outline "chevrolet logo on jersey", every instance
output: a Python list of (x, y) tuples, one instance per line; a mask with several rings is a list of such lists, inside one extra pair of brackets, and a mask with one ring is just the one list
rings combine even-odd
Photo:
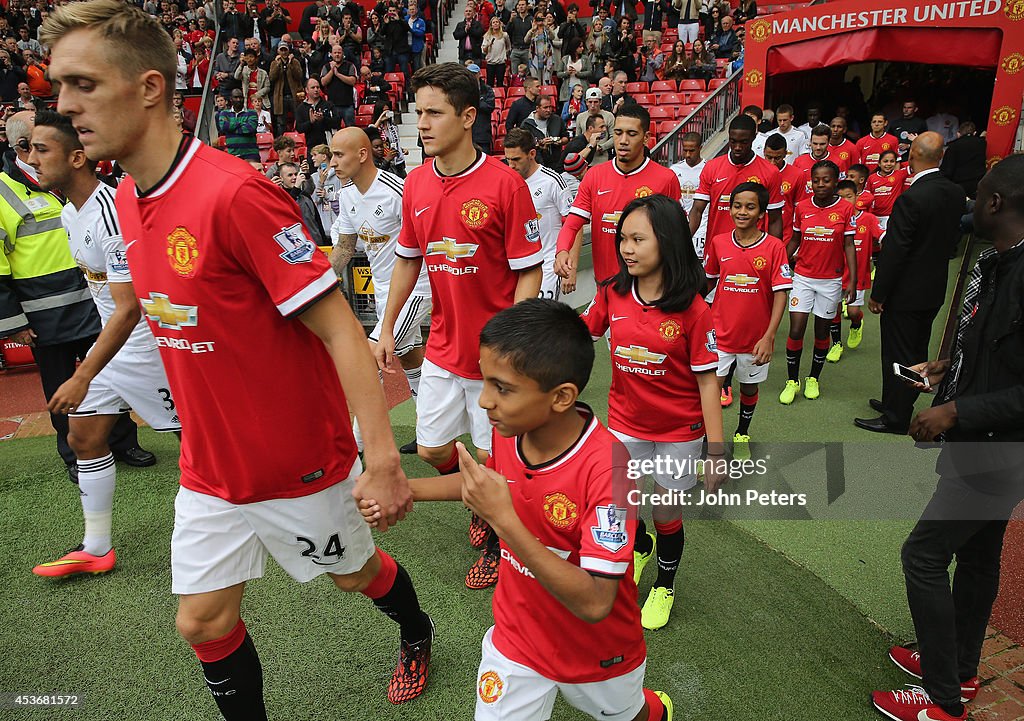
[(149, 300), (141, 298), (141, 303), (148, 319), (157, 323), (160, 328), (179, 330), (188, 326), (197, 326), (197, 306), (179, 305), (170, 302), (166, 294), (151, 292)]
[(804, 233), (805, 236), (808, 235), (821, 238), (831, 238), (834, 228), (819, 226), (815, 226), (807, 229)]
[(617, 346), (614, 352), (615, 357), (622, 358), (641, 365), (648, 365), (648, 363), (657, 364), (662, 364), (668, 355), (650, 352), (646, 347), (632, 345), (628, 347)]
[(726, 276), (725, 280), (736, 285), (741, 286), (754, 285), (758, 283), (759, 279), (743, 273)]
[(458, 243), (453, 238), (443, 237), (442, 241), (436, 241), (428, 243), (426, 249), (426, 255), (444, 254), (448, 260), (454, 261), (460, 258), (469, 258), (474, 256), (477, 251), (479, 246), (473, 243)]

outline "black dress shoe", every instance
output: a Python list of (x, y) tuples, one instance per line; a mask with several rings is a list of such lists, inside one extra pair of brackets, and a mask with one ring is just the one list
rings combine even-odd
[(418, 450), (416, 441), (414, 440), (401, 446), (399, 450), (401, 454), (412, 455), (417, 454)]
[(873, 398), (869, 400), (869, 404), (872, 409), (880, 413), (884, 413), (884, 407), (881, 401)]
[(111, 451), (115, 459), (133, 467), (147, 467), (155, 465), (157, 461), (156, 456), (152, 453), (137, 446), (121, 451)]
[(855, 425), (862, 429), (874, 432), (883, 433), (891, 433), (901, 435), (906, 435), (907, 429), (905, 428), (901, 429), (891, 425), (884, 416), (872, 419), (864, 419), (858, 418), (854, 419)]
[(67, 465), (69, 480), (74, 484), (79, 485), (79, 470), (76, 462), (71, 464)]

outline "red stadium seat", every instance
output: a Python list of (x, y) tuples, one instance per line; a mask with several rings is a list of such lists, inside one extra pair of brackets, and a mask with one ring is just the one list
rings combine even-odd
[(355, 119), (355, 123), (356, 127), (367, 127), (372, 124), (373, 120), (372, 115), (357, 115)]
[(503, 99), (506, 97), (505, 88), (501, 87), (492, 88), (496, 99), (500, 98)]
[(393, 85), (398, 85), (404, 92), (405, 81), (405, 77), (403, 73), (397, 72), (393, 72), (384, 74), (384, 79)]
[(257, 146), (262, 149), (265, 148), (269, 148), (273, 146), (274, 137), (272, 133), (257, 133), (256, 139), (257, 141)]
[(678, 113), (677, 118), (684, 119), (690, 115), (700, 105), (696, 104), (688, 104), (682, 106), (678, 109)]
[(492, 146), (495, 154), (499, 153), (503, 153), (504, 149), (504, 141), (503, 137), (496, 137), (493, 141)]
[(727, 79), (723, 78), (714, 78), (709, 81), (708, 86), (708, 91), (713, 91), (727, 83)]
[(646, 82), (630, 82), (626, 84), (626, 92), (631, 95), (647, 93), (649, 92), (648, 85)]
[(551, 96), (557, 98), (558, 93), (558, 89), (556, 85), (551, 84), (540, 86), (540, 96)]
[(688, 100), (688, 104), (694, 105), (702, 103), (710, 94), (706, 92), (695, 92), (689, 94)]
[(374, 105), (370, 104), (362, 104), (357, 107), (357, 115), (372, 115), (374, 110)]
[(647, 93), (632, 94), (632, 97), (637, 103), (643, 106), (654, 106), (657, 101), (655, 95)]
[(650, 133), (647, 140), (646, 145), (649, 149), (653, 149), (657, 143), (661, 139), (654, 134), (655, 133)]
[(685, 100), (684, 96), (674, 92), (660, 94), (657, 99), (657, 104), (660, 106), (677, 106), (685, 104)]
[(718, 77), (723, 78), (727, 76), (730, 63), (728, 59), (723, 58), (719, 59), (716, 59), (717, 73)]
[(516, 86), (507, 88), (506, 97), (509, 98), (514, 98), (519, 97), (525, 95), (525, 88), (522, 86)]
[(673, 93), (678, 91), (675, 81), (669, 80), (658, 80), (652, 82), (650, 90), (651, 92), (656, 94), (665, 93)]
[(668, 106), (661, 104), (648, 108), (648, 111), (652, 120), (673, 120), (676, 116), (674, 109), (674, 106)]
[(674, 120), (666, 120), (657, 124), (657, 130), (659, 139), (674, 130), (678, 124), (678, 121)]
[(680, 81), (679, 90), (681, 92), (685, 92), (698, 91), (702, 92), (706, 90), (705, 84), (702, 80), (696, 79), (685, 79)]

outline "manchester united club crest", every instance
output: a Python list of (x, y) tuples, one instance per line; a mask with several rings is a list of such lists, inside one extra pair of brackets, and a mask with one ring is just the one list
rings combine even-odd
[(986, 162), (986, 168), (989, 170), (997, 164), (1003, 159), (1002, 156), (995, 155), (988, 158)]
[(1005, 15), (1012, 21), (1018, 21), (1024, 18), (1024, 0), (1006, 0), (1004, 11)]
[(839, 213), (835, 212), (832, 212), (828, 217), (830, 222), (836, 222), (840, 221), (842, 217)]
[(1008, 105), (1002, 105), (993, 112), (991, 117), (996, 124), (1000, 126), (1006, 126), (1015, 121), (1017, 116), (1016, 110), (1012, 107)]
[(661, 323), (658, 330), (662, 339), (671, 342), (677, 341), (681, 334), (681, 327), (679, 323), (672, 319), (667, 319)]
[(578, 520), (578, 505), (561, 492), (545, 495), (543, 508), (546, 519), (556, 528), (563, 530), (572, 528)]
[(504, 689), (504, 682), (495, 671), (487, 671), (480, 675), (478, 683), (478, 693), (481, 700), (486, 704), (494, 704), (501, 696)]
[(654, 194), (653, 190), (647, 186), (641, 186), (636, 189), (635, 194), (635, 198), (641, 198), (650, 196)]
[(772, 28), (770, 20), (764, 19), (757, 19), (747, 24), (747, 37), (756, 42), (760, 43), (765, 41), (770, 37)]
[(762, 71), (755, 69), (753, 69), (746, 74), (745, 78), (746, 84), (750, 87), (758, 87), (764, 79), (764, 75)]
[(861, 225), (857, 227), (857, 232), (862, 234), (866, 233), (867, 229), (865, 225)]
[(187, 278), (193, 277), (195, 273), (195, 264), (199, 254), (196, 239), (184, 226), (177, 226), (169, 235), (167, 241), (167, 254), (169, 263), (174, 272), (180, 276)]
[(1024, 55), (1015, 52), (1007, 56), (1002, 60), (1001, 65), (1002, 69), (1009, 75), (1018, 74), (1024, 66)]
[(748, 182), (756, 183), (764, 185), (761, 179), (756, 175), (752, 175), (747, 178), (747, 182)]
[(760, 270), (764, 269), (767, 265), (767, 261), (765, 257), (761, 256), (756, 256), (753, 260), (752, 264), (755, 269)]
[(781, 184), (781, 190), (783, 194), (788, 193), (792, 188), (792, 184), (787, 180), (783, 180)]
[(849, 160), (849, 153), (846, 151), (841, 151), (839, 154), (840, 159), (844, 160)]
[(800, 301), (797, 297), (792, 297), (790, 301), (790, 306), (794, 307), (798, 306)]
[(489, 217), (489, 210), (486, 204), (478, 199), (473, 199), (464, 203), (460, 212), (461, 217), (464, 223), (471, 229), (478, 229), (483, 227)]

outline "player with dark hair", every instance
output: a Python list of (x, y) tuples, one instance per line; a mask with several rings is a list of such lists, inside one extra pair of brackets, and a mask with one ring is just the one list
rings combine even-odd
[(778, 133), (774, 133), (765, 140), (764, 158), (777, 167), (780, 172), (780, 190), (784, 203), (782, 210), (782, 235), (780, 239), (786, 244), (791, 237), (792, 233), (792, 223), (796, 205), (805, 197), (805, 185), (804, 172), (793, 163), (787, 162), (788, 145), (785, 138)]
[[(722, 454), (722, 415), (717, 370), (719, 365), (712, 314), (702, 295), (708, 284), (703, 269), (683, 231), (685, 216), (679, 203), (661, 195), (634, 199), (623, 211), (617, 226), (619, 273), (598, 287), (596, 298), (582, 315), (595, 339), (608, 332), (613, 372), (608, 405), (608, 427), (624, 444), (634, 462), (669, 456), (695, 469), (686, 474), (655, 473), (655, 493), (666, 498), (669, 491), (687, 491), (697, 483), (696, 468), (706, 439), (710, 455)], [(684, 545), (681, 503), (666, 503), (651, 506), (657, 538), (641, 521), (634, 545), (634, 577), (637, 582), (656, 549), (659, 573), (641, 611), (642, 626), (653, 630), (667, 625), (674, 600), (674, 582)], [(705, 467), (705, 489), (714, 491), (719, 481)]]
[[(675, 173), (679, 181), (681, 189), (681, 202), (684, 212), (688, 213), (694, 202), (694, 195), (699, 185), (700, 175), (707, 162), (701, 157), (702, 140), (700, 134), (695, 132), (688, 132), (681, 135), (680, 142), (681, 160), (669, 167)], [(706, 208), (701, 217), (701, 221), (692, 235), (695, 250), (699, 260), (703, 261), (706, 238), (708, 212)], [(712, 302), (710, 297), (707, 302)]]
[(51, 412), (69, 415), (68, 441), (77, 458), (85, 531), (82, 543), (57, 560), (37, 565), (32, 571), (39, 576), (60, 577), (82, 573), (103, 573), (112, 570), (116, 561), (111, 532), (116, 469), (107, 438), (121, 414), (131, 407), (156, 431), (180, 433), (180, 424), (155, 339), (141, 315), (126, 260), (126, 252), (114, 207), (114, 190), (96, 179), (96, 163), (87, 159), (70, 119), (55, 112), (43, 109), (36, 113), (28, 162), (35, 169), (41, 190), (61, 192), (68, 200), (61, 213), (72, 255), (84, 273), (104, 327), (75, 373), (53, 393), (48, 406)]
[[(412, 171), (404, 183), (403, 221), (387, 304), (375, 353), (380, 369), (391, 374), (395, 348), (394, 329), (398, 314), (413, 289), (421, 266), (425, 263), (432, 293), (433, 309), (420, 386), (416, 434), (419, 455), (443, 475), (457, 471), (459, 459), (454, 440), (468, 431), (481, 461), (490, 451), (491, 427), (477, 401), (484, 384), (480, 368), (478, 334), (494, 313), (540, 292), (543, 255), (539, 226), (528, 186), (517, 172), (473, 146), (471, 131), (479, 102), (479, 83), (475, 75), (456, 62), (424, 66), (414, 74), (411, 87), (416, 94), (417, 128), (430, 161)], [(499, 563), (497, 536), (474, 516), (470, 531), (471, 544), (484, 550), (466, 577), (467, 588), (486, 588), (496, 583)]]
[(878, 167), (881, 153), (887, 151), (897, 151), (899, 142), (896, 137), (888, 132), (888, 121), (884, 112), (874, 112), (870, 119), (870, 132), (859, 139), (855, 145), (860, 155), (860, 160), (867, 168), (869, 172), (874, 172)]
[[(782, 241), (763, 232), (758, 226), (767, 211), (768, 191), (758, 183), (747, 182), (736, 186), (731, 195), (731, 213), (735, 226), (733, 232), (716, 236), (707, 245), (704, 266), (709, 285), (718, 289), (712, 311), (719, 360), (718, 375), (723, 382), (734, 362), (740, 379), (740, 405), (739, 424), (733, 437), (733, 456), (740, 459), (749, 458), (749, 427), (757, 404), (759, 384), (767, 380), (775, 336), (786, 308), (786, 291), (792, 287), (792, 273)], [(779, 152), (785, 152), (785, 140), (778, 136), (783, 145)]]
[[(172, 592), (179, 595), (176, 627), (196, 652), (205, 679), (223, 716), (230, 721), (266, 719), (260, 659), (239, 612), (247, 582), (262, 575), (268, 554), (300, 583), (327, 573), (340, 590), (362, 593), (401, 627), (399, 662), (388, 688), (388, 699), (397, 704), (422, 694), (426, 683), (432, 636), (432, 621), (420, 608), (409, 574), (386, 553), (376, 549), (354, 500), (368, 495), (381, 501), (385, 528), (403, 518), (412, 501), (388, 420), (386, 403), (362, 329), (338, 288), (338, 277), (308, 236), (294, 201), (248, 164), (181, 134), (170, 112), (175, 73), (175, 47), (156, 19), (118, 0), (96, 0), (57, 7), (44, 24), (40, 36), (52, 50), (51, 77), (60, 84), (58, 110), (69, 115), (89, 158), (116, 158), (131, 175), (118, 187), (116, 203), (135, 289), (158, 343), (183, 426), (181, 473), (171, 545)], [(348, 409), (360, 422), (365, 446), (365, 473), (356, 452)]]
[(786, 248), (791, 264), (795, 258), (793, 285), (790, 295), (790, 327), (786, 353), (789, 379), (779, 397), (780, 403), (787, 405), (792, 404), (800, 387), (799, 374), (804, 335), (809, 314), (814, 314), (814, 351), (811, 369), (805, 381), (803, 396), (812, 401), (820, 396), (818, 380), (829, 348), (829, 329), (844, 293), (844, 267), (850, 271), (845, 291), (847, 302), (855, 298), (857, 281), (856, 260), (853, 239), (855, 229), (851, 222), (855, 208), (840, 199), (835, 190), (839, 180), (839, 168), (829, 160), (821, 160), (811, 167), (812, 196), (798, 203), (795, 213), (793, 235)]
[[(440, 478), (410, 480), (415, 500), (461, 500), (490, 522), (501, 538), (501, 570), (493, 598), (494, 625), (485, 635), (476, 686), (476, 721), (531, 721), (549, 718), (558, 692), (569, 704), (598, 721), (672, 721), (672, 702), (666, 694), (643, 689), (647, 653), (636, 602), (636, 587), (629, 570), (637, 517), (629, 504), (629, 490), (636, 486), (625, 478), (619, 442), (577, 398), (588, 381), (594, 360), (594, 347), (586, 325), (569, 306), (546, 299), (528, 299), (491, 317), (480, 333), (480, 365), (485, 379), (480, 401), (493, 426), (492, 454), (484, 468), (459, 444), (461, 473)], [(381, 513), (370, 500), (360, 503), (367, 521), (374, 524)], [(696, 285), (697, 274), (688, 274), (686, 283)]]
[(636, 198), (656, 194), (666, 195), (678, 201), (681, 195), (679, 182), (672, 171), (651, 160), (645, 151), (650, 127), (650, 114), (645, 108), (635, 103), (625, 103), (616, 111), (613, 131), (615, 156), (613, 161), (592, 167), (584, 177), (558, 238), (555, 272), (567, 278), (574, 266), (570, 253), (577, 235), (587, 221), (591, 223), (591, 239), (595, 279), (600, 282), (617, 273), (618, 263), (615, 248), (615, 235), (620, 214), (627, 204)]
[(830, 135), (829, 126), (822, 124), (815, 127), (811, 130), (808, 145), (809, 149), (807, 153), (795, 159), (793, 165), (802, 171), (804, 183), (803, 198), (809, 197), (812, 193), (810, 174), (811, 166), (820, 161), (829, 159), (828, 147)]

